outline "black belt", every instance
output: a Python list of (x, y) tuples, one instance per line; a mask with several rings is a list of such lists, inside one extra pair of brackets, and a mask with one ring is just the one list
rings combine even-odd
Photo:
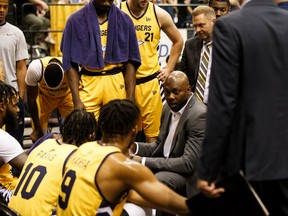
[(156, 78), (158, 76), (159, 72), (155, 72), (155, 73), (149, 76), (137, 79), (136, 80), (136, 85), (142, 84), (152, 80)]
[(122, 69), (121, 67), (117, 67), (113, 68), (114, 69), (104, 71), (96, 72), (89, 71), (84, 68), (81, 69), (81, 73), (82, 75), (91, 76), (101, 76), (114, 75), (119, 73), (123, 70)]

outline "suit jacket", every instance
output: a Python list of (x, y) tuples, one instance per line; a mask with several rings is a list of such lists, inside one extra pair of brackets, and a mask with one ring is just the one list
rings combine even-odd
[(161, 127), (159, 135), (156, 142), (152, 143), (139, 143), (138, 155), (146, 157), (145, 165), (155, 172), (162, 171), (171, 171), (182, 175), (186, 177), (192, 182), (192, 177), (195, 172), (196, 166), (200, 153), (200, 149), (203, 141), (206, 118), (206, 106), (197, 99), (196, 96), (192, 96), (179, 120), (173, 139), (169, 158), (164, 158), (163, 151), (165, 141), (169, 131), (171, 116), (171, 109), (167, 104), (164, 106), (161, 118)]
[(196, 90), (195, 89), (198, 76), (199, 66), (201, 59), (201, 51), (203, 43), (203, 41), (200, 37), (196, 36), (187, 40), (185, 43), (184, 49), (182, 55), (180, 69), (183, 72), (188, 76), (190, 86), (192, 87), (192, 91)]
[(247, 179), (258, 181), (288, 178), (288, 56), (288, 45), (287, 41), (288, 31), (288, 12), (277, 7), (273, 0), (252, 0), (246, 4), (239, 10), (218, 19), (214, 27), (213, 38), (213, 56), (209, 95), (207, 121), (202, 154), (199, 165), (198, 176), (206, 180), (214, 180), (222, 167), (226, 175), (231, 175), (241, 169), (245, 171)]

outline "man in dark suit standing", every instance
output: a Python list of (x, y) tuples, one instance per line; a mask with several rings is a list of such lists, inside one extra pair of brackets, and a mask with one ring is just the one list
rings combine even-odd
[(288, 46), (287, 42), (288, 28), (287, 22), (288, 18), (288, 12), (281, 9), (271, 0), (251, 0), (245, 2), (241, 0), (242, 8), (218, 20), (214, 26), (213, 39), (213, 58), (210, 83), (210, 90), (206, 129), (202, 152), (197, 173), (199, 178), (198, 187), (204, 194), (210, 197), (216, 197), (223, 193), (224, 189), (215, 187), (215, 180), (219, 174), (232, 175), (242, 169), (247, 178), (253, 185), (272, 216), (288, 215), (288, 84)]
[[(209, 44), (210, 48), (208, 53), (211, 57), (212, 44), (212, 33), (214, 24), (216, 20), (216, 16), (214, 11), (211, 7), (207, 6), (199, 6), (194, 9), (192, 13), (193, 19), (193, 25), (197, 36), (187, 40), (185, 44), (182, 56), (180, 70), (184, 72), (188, 76), (189, 82), (193, 92), (196, 90), (197, 79), (202, 80), (200, 79), (204, 77), (199, 77), (198, 74), (201, 67), (203, 67), (203, 64), (201, 64), (201, 60), (204, 55), (204, 52), (206, 44)], [(208, 61), (208, 65), (204, 66), (206, 69), (206, 74), (205, 82), (204, 87), (202, 84), (202, 88), (204, 92), (200, 99), (197, 95), (201, 102), (207, 103), (209, 83), (210, 70), (211, 62), (211, 58)]]

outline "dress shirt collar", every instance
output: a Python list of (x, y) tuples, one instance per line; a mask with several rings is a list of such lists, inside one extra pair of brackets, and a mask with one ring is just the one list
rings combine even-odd
[(212, 44), (212, 40), (208, 42), (205, 42), (204, 40), (203, 44), (207, 46), (211, 46)]
[(202, 50), (203, 53), (204, 51), (204, 46), (206, 46), (206, 49), (211, 53), (212, 44), (212, 40), (208, 42), (203, 41)]

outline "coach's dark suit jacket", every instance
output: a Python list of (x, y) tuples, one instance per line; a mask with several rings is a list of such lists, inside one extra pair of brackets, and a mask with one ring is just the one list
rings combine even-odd
[(196, 36), (187, 40), (185, 43), (184, 49), (182, 55), (180, 69), (183, 72), (188, 76), (190, 86), (192, 87), (192, 91), (194, 92), (197, 80), (201, 55), (201, 51), (203, 43), (203, 41), (200, 37)]
[(288, 12), (277, 7), (273, 0), (251, 0), (241, 9), (218, 19), (214, 27), (213, 38), (213, 57), (209, 92), (207, 121), (203, 149), (198, 172), (200, 178), (207, 180), (214, 180), (222, 165), (227, 174), (236, 173), (239, 169), (244, 169), (248, 180), (254, 180), (258, 181), (283, 179), (288, 178), (288, 45), (287, 41), (288, 35)]
[(169, 131), (169, 127), (171, 118), (171, 110), (167, 103), (164, 107), (161, 118), (161, 129), (157, 141), (153, 143), (139, 143), (139, 148), (138, 155), (145, 157), (147, 157), (145, 164), (148, 167), (154, 172), (165, 171), (169, 171), (177, 173), (187, 177), (188, 183), (190, 186), (192, 177), (195, 173), (196, 165), (198, 160), (203, 139), (206, 119), (206, 106), (197, 99), (196, 96), (192, 96), (183, 113), (181, 116), (173, 138), (170, 155), (169, 158), (164, 158), (163, 154), (164, 144)]

